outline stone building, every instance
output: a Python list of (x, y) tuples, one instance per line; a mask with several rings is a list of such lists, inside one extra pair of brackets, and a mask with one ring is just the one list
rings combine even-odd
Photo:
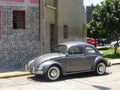
[(57, 43), (67, 41), (73, 41), (77, 40), (81, 41), (85, 41), (86, 36), (85, 23), (86, 25), (85, 17), (85, 13), (83, 7), (83, 0), (45, 0), (44, 9), (44, 15), (45, 19), (44, 26), (45, 28), (44, 33), (41, 27), (42, 23), (42, 16), (43, 12), (40, 9), (40, 4), (42, 1), (39, 3), (39, 0), (0, 0), (0, 70), (9, 68), (10, 69), (16, 69), (22, 67), (30, 60), (43, 53), (40, 52), (42, 52), (47, 53), (52, 51), (52, 49)]
[(39, 10), (38, 3), (36, 2), (32, 2), (36, 0), (0, 0), (0, 67), (1, 69), (10, 68), (18, 68), (22, 66), (31, 59), (39, 55), (40, 51), (40, 45), (39, 21)]

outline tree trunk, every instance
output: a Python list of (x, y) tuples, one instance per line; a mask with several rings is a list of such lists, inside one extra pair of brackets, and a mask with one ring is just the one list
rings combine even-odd
[(119, 45), (118, 41), (119, 39), (119, 33), (118, 32), (120, 31), (117, 31), (116, 37), (117, 35), (116, 39), (117, 43), (113, 46), (115, 46), (114, 53), (115, 56), (117, 53), (117, 49)]
[(114, 54), (115, 56), (117, 53), (117, 45), (115, 45)]

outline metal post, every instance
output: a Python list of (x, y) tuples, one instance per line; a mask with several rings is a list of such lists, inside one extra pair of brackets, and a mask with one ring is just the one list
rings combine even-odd
[(45, 0), (40, 0), (39, 2), (40, 16), (40, 52), (41, 56), (43, 54), (45, 54), (46, 50), (46, 34), (45, 21)]

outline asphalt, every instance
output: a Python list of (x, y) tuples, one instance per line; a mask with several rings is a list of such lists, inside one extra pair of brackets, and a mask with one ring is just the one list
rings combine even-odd
[[(5, 78), (16, 77), (20, 76), (31, 75), (31, 73), (26, 71), (14, 71), (10, 72), (4, 72), (0, 73), (0, 78)], [(113, 60), (108, 60), (110, 61), (112, 65), (119, 65), (120, 63), (120, 59), (115, 59)]]

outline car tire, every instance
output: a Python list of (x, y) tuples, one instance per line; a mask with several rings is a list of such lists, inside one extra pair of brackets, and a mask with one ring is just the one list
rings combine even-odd
[(60, 69), (56, 66), (51, 66), (48, 70), (46, 74), (47, 79), (53, 81), (57, 80), (60, 76), (61, 72), (60, 74)]
[(104, 62), (99, 62), (96, 67), (96, 70), (95, 71), (97, 75), (103, 75), (106, 71), (106, 66)]

